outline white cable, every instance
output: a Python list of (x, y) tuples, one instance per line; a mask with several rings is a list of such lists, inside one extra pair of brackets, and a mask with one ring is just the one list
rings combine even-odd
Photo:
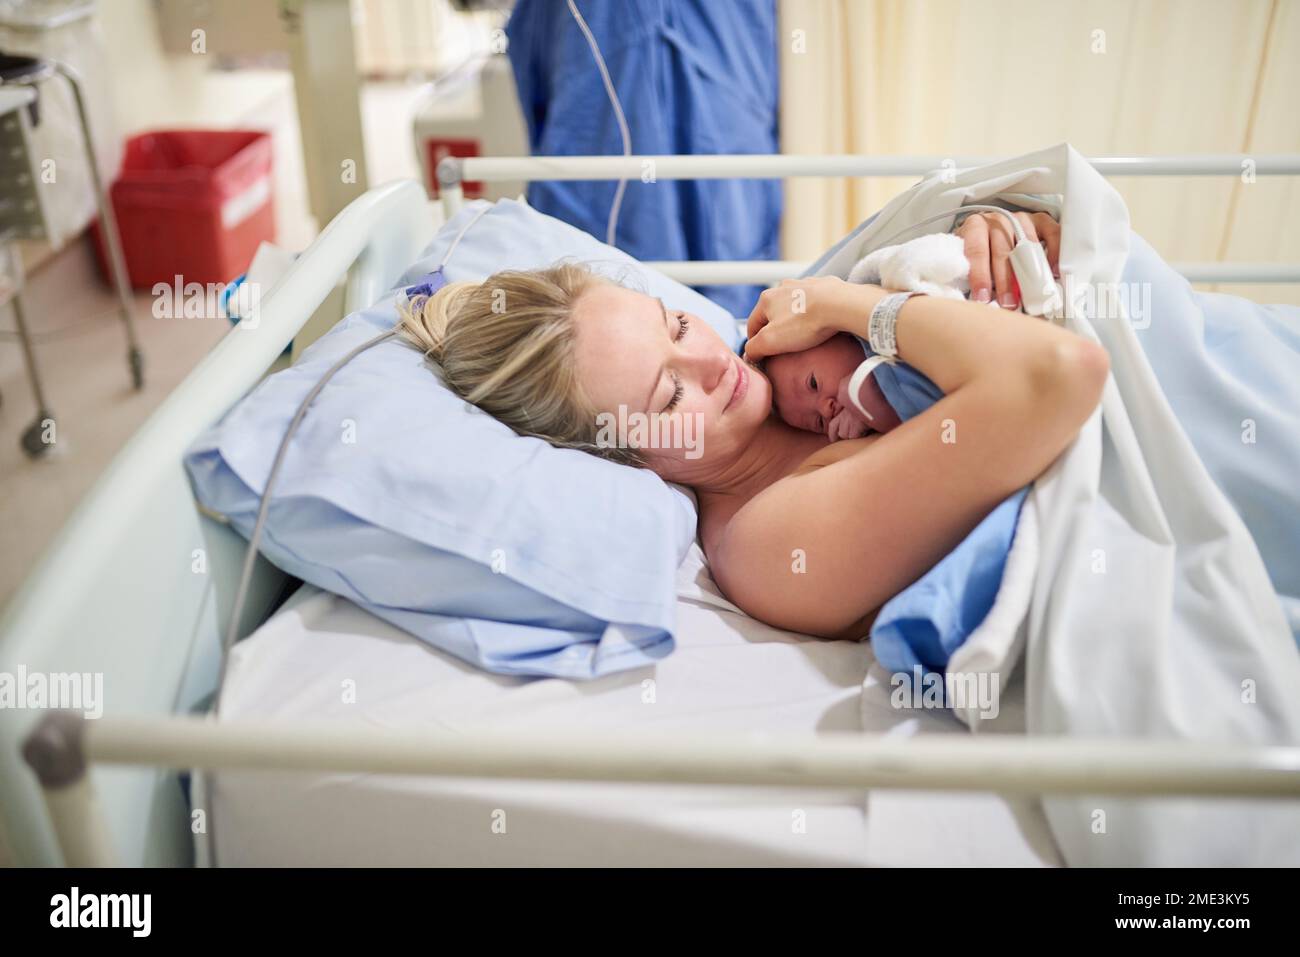
[[(222, 659), (214, 705), (219, 705), (229, 661), (229, 651), (237, 641), (239, 624), (250, 587), (258, 549), (269, 513), (273, 488), (279, 476), (292, 439), (314, 399), (334, 375), (354, 358), (372, 347), (397, 336), (399, 332), (395, 329), (380, 334), (356, 347), (336, 363), (323, 375), (300, 403), (283, 436), (272, 463), (261, 495), (257, 515), (250, 534), (240, 575), (222, 643)], [(495, 207), (489, 203), (466, 223), (457, 234), (437, 268), (442, 269), (448, 262), (461, 239), (484, 215)]]
[[(272, 500), (272, 491), (286, 459), (291, 441), (315, 398), (337, 372), (360, 354), (388, 340), (396, 339), (399, 334), (396, 328), (381, 333), (354, 348), (325, 372), (300, 403), (283, 436), (271, 465), (260, 499), (258, 511), (248, 541), (234, 597), (222, 642), (217, 686), (212, 699), (213, 711), (218, 710), (230, 663), (230, 651), (238, 637), (239, 625), (248, 596), (256, 560)], [(480, 218), (495, 207), (489, 203), (460, 229), (438, 266), (439, 271), (446, 265), (461, 239)], [(215, 838), (216, 818), (208, 821), (211, 846), (216, 847)]]
[[(630, 132), (621, 105), (614, 88), (604, 60), (594, 37), (573, 0), (566, 0), (570, 11), (586, 40), (596, 61), (607, 95), (614, 110), (623, 143), (623, 156), (632, 156)], [(606, 244), (615, 247), (615, 235), (619, 214), (627, 180), (620, 178), (607, 223)]]
[(897, 239), (920, 226), (967, 212), (998, 213), (1010, 223), (1016, 241), (1008, 261), (1020, 290), (1020, 299), (1026, 314), (1058, 319), (1062, 316), (1063, 302), (1061, 290), (1054, 280), (1052, 270), (1041, 243), (1030, 243), (1020, 223), (1010, 211), (993, 205), (973, 204), (949, 210), (921, 220), (894, 234), (885, 241), (876, 244), (875, 251), (892, 245)]
[(459, 231), (439, 264), (439, 270), (447, 264), (459, 243), (472, 226), (476, 224), (480, 218), (495, 208), (493, 204), (488, 204), (481, 210)]
[(1025, 242), (1027, 238), (1021, 225), (1011, 212), (998, 206), (976, 204), (964, 206), (946, 211), (921, 220), (895, 233), (885, 241), (876, 244), (875, 249), (879, 249), (893, 244), (895, 240), (916, 228), (951, 216), (953, 217), (968, 212), (990, 212), (999, 213), (1008, 220), (1015, 235), (1017, 244)]

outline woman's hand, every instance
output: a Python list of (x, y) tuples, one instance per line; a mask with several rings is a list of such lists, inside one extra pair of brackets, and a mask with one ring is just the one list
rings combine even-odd
[(801, 279), (788, 279), (762, 293), (748, 321), (745, 359), (755, 362), (772, 355), (806, 350), (822, 343), (838, 332), (853, 328), (853, 320), (869, 314), (883, 291), (878, 286), (851, 284), (835, 277), (826, 276)]
[[(1015, 309), (1020, 305), (1020, 292), (1008, 257), (1015, 243), (1015, 235), (1005, 217), (994, 213), (975, 213), (968, 216), (955, 233), (964, 240), (966, 255), (970, 265), (969, 281), (972, 301), (988, 302), (994, 299), (1004, 308)], [(1048, 213), (1012, 213), (1024, 230), (1027, 241), (1044, 243), (1053, 275), (1059, 275), (1060, 225)]]

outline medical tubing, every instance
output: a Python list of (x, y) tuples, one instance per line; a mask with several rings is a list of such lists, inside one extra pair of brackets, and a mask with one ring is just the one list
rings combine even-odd
[[(596, 61), (607, 95), (614, 110), (621, 136), (624, 156), (632, 156), (630, 132), (621, 104), (614, 88), (601, 52), (593, 35), (577, 8), (574, 0), (566, 0), (570, 11), (586, 40)], [(627, 183), (627, 179), (620, 179), (617, 188), (607, 223), (606, 244), (615, 247), (615, 235), (622, 202)]]
[[(398, 335), (398, 331), (394, 329), (385, 332), (356, 347), (331, 367), (303, 399), (288, 426), (277, 450), (262, 493), (257, 517), (249, 539), (238, 585), (221, 648), (222, 662), (213, 704), (218, 704), (228, 668), (228, 653), (236, 639), (240, 618), (246, 601), (256, 557), (270, 505), (273, 487), (281, 470), (291, 440), (302, 421), (310, 404), (334, 375), (352, 359), (376, 345)], [(456, 235), (438, 266), (440, 270), (446, 265), (462, 238), (474, 224), (495, 207), (486, 204)]]
[(445, 267), (463, 237), (480, 219), (494, 208), (494, 205), (490, 204), (479, 211), (458, 233), (450, 245), (439, 264), (438, 269), (441, 269)]
[(394, 329), (385, 332), (356, 347), (331, 367), (314, 386), (300, 404), (281, 441), (267, 477), (255, 523), (250, 535), (239, 582), (222, 646), (223, 663), (214, 701), (219, 702), (227, 669), (228, 653), (237, 635), (240, 617), (246, 600), (258, 549), (269, 510), (272, 490), (287, 454), (290, 442), (304, 417), (310, 404), (334, 375), (353, 358), (376, 345), (398, 335), (398, 331)]

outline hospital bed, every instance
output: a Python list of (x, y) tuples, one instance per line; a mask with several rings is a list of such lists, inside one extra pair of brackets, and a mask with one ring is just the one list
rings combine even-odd
[[(257, 566), (235, 649), (219, 721), (209, 711), (244, 543), (224, 524), (199, 512), (180, 460), (188, 445), (257, 383), (343, 278), (347, 312), (375, 302), (427, 245), (439, 220), (416, 183), (400, 182), (373, 189), (346, 208), (265, 297), (257, 326), (233, 330), (173, 393), (125, 447), (68, 522), (0, 621), (0, 672), (102, 672), (107, 695), (101, 719), (22, 711), (0, 713), (0, 832), (12, 860), (28, 864), (189, 864), (195, 860), (218, 863), (1060, 863), (1030, 798), (1043, 793), (1185, 794), (1300, 799), (1300, 748), (1244, 748), (1147, 741), (1028, 739), (1020, 735), (945, 733), (961, 729), (937, 716), (899, 718), (872, 680), (869, 645), (804, 641), (740, 616), (712, 587), (699, 555), (679, 573), (680, 648), (662, 667), (695, 666), (700, 695), (674, 704), (657, 723), (631, 719), (627, 690), (640, 702), (646, 677), (637, 672), (582, 685), (504, 679), (471, 671), (334, 597), (297, 584), (265, 561)], [(736, 157), (450, 159), (439, 169), (445, 213), (458, 208), (460, 180), (631, 177), (651, 158), (658, 177), (920, 174), (943, 165), (939, 157)], [(366, 662), (388, 708), (342, 723), (321, 689), (336, 693), (339, 662)], [(1096, 159), (1108, 174), (1237, 175), (1243, 156)], [(772, 281), (798, 272), (798, 264), (685, 264), (665, 269), (691, 282)], [(1299, 268), (1243, 265), (1214, 272), (1212, 281), (1298, 281)], [(1300, 157), (1253, 157), (1259, 175), (1300, 173)], [(497, 811), (510, 833), (534, 835), (504, 854), (490, 844)], [(289, 696), (278, 682), (313, 659), (319, 670)], [(937, 833), (926, 848), (904, 840), (928, 824)], [(765, 686), (789, 696), (783, 707), (752, 692)], [(470, 826), (483, 826), (485, 840), (455, 842)], [(1210, 279), (1205, 267), (1183, 267), (1189, 278)], [(716, 675), (735, 675), (732, 688), (718, 686)]]

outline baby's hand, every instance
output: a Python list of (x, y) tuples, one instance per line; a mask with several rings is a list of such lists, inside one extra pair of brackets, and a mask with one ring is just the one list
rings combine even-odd
[(861, 438), (871, 431), (866, 422), (857, 411), (849, 407), (845, 407), (833, 417), (826, 427), (827, 436), (833, 442), (845, 439), (852, 439)]
[(840, 383), (837, 398), (840, 410), (826, 425), (826, 435), (833, 442), (845, 439), (855, 439), (866, 435), (871, 429), (866, 420), (848, 399), (848, 386), (850, 377), (846, 376)]

